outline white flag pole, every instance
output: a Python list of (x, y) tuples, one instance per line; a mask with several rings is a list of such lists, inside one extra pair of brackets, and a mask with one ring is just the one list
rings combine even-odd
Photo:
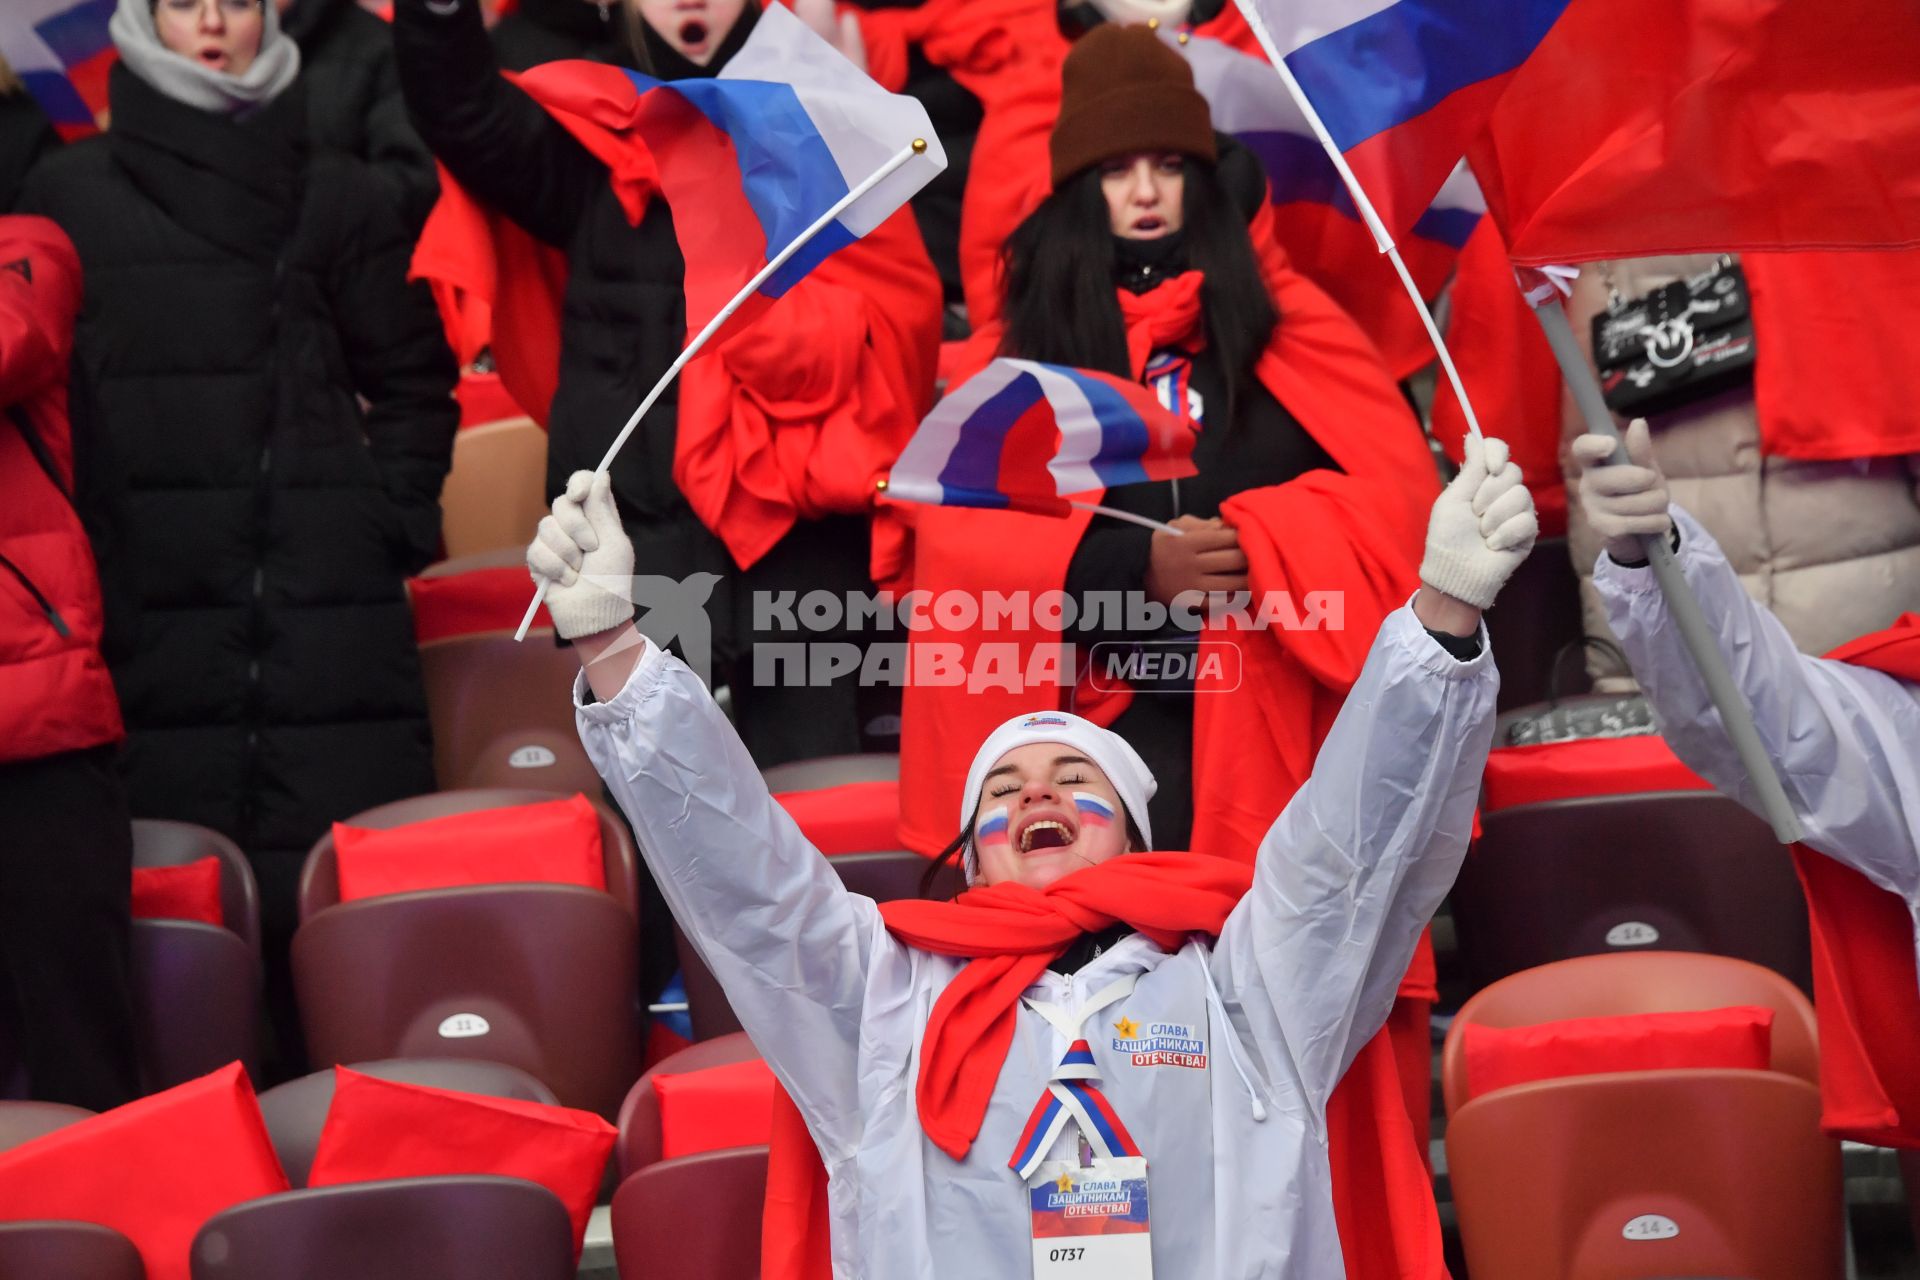
[(1420, 316), (1448, 380), (1462, 408), (1469, 433), (1478, 438), (1481, 434), (1477, 417), (1441, 333), (1390, 234), (1302, 86), (1298, 82), (1275, 43), (1254, 0), (1234, 0), (1255, 37), (1337, 171), (1380, 252), (1388, 257)]
[[(606, 472), (642, 419), (674, 379), (742, 304), (800, 249), (842, 213), (915, 156), (925, 153), (928, 143), (923, 139), (914, 139), (830, 207), (767, 263), (691, 340), (633, 412), (596, 468), (596, 473)], [(541, 581), (514, 636), (516, 641), (524, 640), (546, 595), (547, 583)]]

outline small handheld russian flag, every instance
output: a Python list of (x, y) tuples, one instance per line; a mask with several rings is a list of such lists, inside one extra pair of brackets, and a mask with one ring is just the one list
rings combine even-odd
[(106, 74), (117, 56), (107, 31), (117, 0), (7, 0), (0, 8), (0, 54), (18, 75), (62, 137), (70, 140), (94, 132), (106, 109)]
[[(885, 91), (781, 4), (768, 4), (746, 42), (715, 77), (665, 81), (632, 70), (579, 61), (553, 63), (527, 71), (519, 83), (542, 102), (574, 112), (613, 133), (635, 138), (652, 154), (686, 263), (687, 329), (697, 331), (748, 283), (757, 283), (739, 324), (790, 289), (831, 254), (875, 229), (947, 166), (946, 157), (924, 107), (914, 98)], [(800, 246), (762, 281), (757, 276), (796, 241)], [(816, 232), (812, 224), (832, 214)]]
[(1191, 457), (1196, 432), (1187, 420), (1167, 410), (1148, 388), (1108, 374), (1003, 356), (946, 396), (923, 421), (884, 482), (884, 495), (897, 501), (1010, 510), (1064, 516), (1076, 505), (1161, 528), (1136, 516), (1070, 500), (1070, 495), (1145, 481), (1180, 478), (1197, 473)]
[[(585, 133), (581, 141), (618, 171), (634, 169), (634, 150), (642, 147), (671, 209), (683, 258), (687, 327), (694, 335), (617, 433), (596, 470), (605, 471), (672, 380), (710, 340), (747, 324), (833, 253), (879, 227), (947, 165), (924, 107), (915, 99), (885, 91), (781, 4), (765, 7), (743, 47), (714, 78), (666, 82), (637, 72), (579, 60), (549, 64), (523, 75), (520, 86), (545, 106), (565, 111)], [(514, 637), (524, 639), (548, 587), (541, 583)]]

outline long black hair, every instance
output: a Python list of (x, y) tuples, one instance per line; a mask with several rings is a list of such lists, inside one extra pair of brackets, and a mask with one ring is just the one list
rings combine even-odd
[[(1097, 165), (1074, 176), (1053, 191), (1010, 236), (1003, 253), (1006, 326), (1000, 354), (1103, 371), (1122, 377), (1130, 375), (1125, 333), (1115, 290), (1116, 249)], [(1232, 394), (1244, 381), (1280, 319), (1263, 281), (1242, 212), (1211, 164), (1191, 158), (1184, 161), (1183, 231), (1187, 267), (1203, 273), (1202, 302), (1209, 343), (1219, 357)]]

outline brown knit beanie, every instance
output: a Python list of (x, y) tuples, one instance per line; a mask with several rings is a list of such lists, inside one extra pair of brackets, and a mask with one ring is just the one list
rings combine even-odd
[(1216, 151), (1208, 104), (1195, 88), (1192, 72), (1185, 59), (1147, 27), (1101, 24), (1077, 39), (1063, 67), (1061, 110), (1050, 141), (1052, 183), (1055, 187), (1090, 166), (1131, 153), (1172, 151), (1214, 162)]

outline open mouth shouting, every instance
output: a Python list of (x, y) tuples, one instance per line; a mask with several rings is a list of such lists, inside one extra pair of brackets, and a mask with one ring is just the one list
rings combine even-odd
[(1134, 219), (1131, 228), (1132, 237), (1138, 239), (1156, 239), (1168, 233), (1169, 227), (1167, 220), (1159, 215), (1145, 214)]
[(1057, 810), (1041, 810), (1023, 816), (1013, 831), (1013, 845), (1024, 855), (1065, 848), (1073, 844), (1078, 835), (1078, 823), (1071, 814)]
[(711, 34), (709, 26), (703, 20), (691, 19), (681, 25), (678, 32), (679, 42), (685, 54), (691, 57), (697, 57), (709, 51), (707, 46)]

